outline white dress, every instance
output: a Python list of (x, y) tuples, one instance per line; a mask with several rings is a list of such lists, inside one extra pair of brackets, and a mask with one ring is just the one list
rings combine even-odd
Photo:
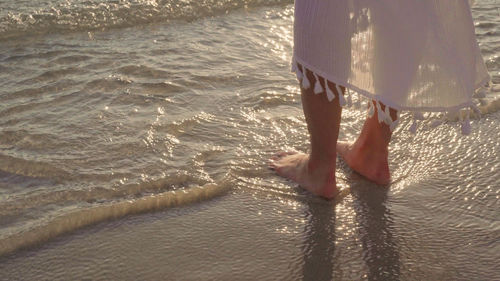
[[(469, 0), (295, 0), (294, 49), (292, 68), (305, 88), (314, 87), (316, 93), (326, 93), (330, 101), (338, 97), (341, 105), (350, 104), (352, 100), (364, 98), (375, 100), (398, 110), (412, 111), (417, 118), (425, 112), (450, 112), (474, 106), (472, 98), (475, 91), (488, 83), (490, 79), (476, 40)], [(298, 63), (313, 73), (347, 89), (345, 96), (336, 95), (337, 91), (328, 88), (324, 90), (319, 82), (312, 86), (303, 73), (304, 69), (297, 67)], [(379, 111), (379, 121), (394, 125), (388, 114)], [(470, 129), (464, 127), (465, 133)]]

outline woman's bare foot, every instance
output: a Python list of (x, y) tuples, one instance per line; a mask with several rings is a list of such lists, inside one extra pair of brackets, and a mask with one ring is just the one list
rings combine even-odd
[(351, 144), (344, 142), (337, 142), (337, 152), (349, 166), (353, 170), (362, 175), (371, 181), (375, 182), (376, 184), (385, 185), (390, 183), (390, 174), (388, 164), (388, 152), (387, 148), (375, 150), (368, 146), (358, 144), (358, 142)]
[(331, 159), (322, 163), (313, 163), (310, 159), (309, 155), (297, 152), (281, 152), (273, 157), (271, 160), (270, 167), (275, 170), (277, 174), (298, 183), (303, 188), (316, 195), (323, 197), (330, 200), (338, 194), (338, 190), (336, 186), (335, 171), (336, 166), (335, 159)]
[[(337, 154), (341, 156), (346, 163), (355, 171), (370, 180), (381, 185), (385, 185), (390, 183), (390, 173), (388, 163), (388, 147), (391, 139), (392, 133), (389, 126), (383, 122), (379, 122), (378, 117), (378, 106), (375, 106), (375, 114), (367, 118), (364, 124), (361, 132), (357, 140), (351, 144), (343, 142), (337, 142), (336, 148)], [(397, 113), (394, 109), (390, 108), (390, 115), (394, 121), (397, 117)], [(385, 105), (380, 104), (382, 110), (385, 110)]]

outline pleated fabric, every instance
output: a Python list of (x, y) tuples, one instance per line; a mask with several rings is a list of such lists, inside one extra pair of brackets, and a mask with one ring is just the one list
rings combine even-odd
[[(490, 79), (476, 39), (469, 0), (295, 0), (294, 47), (292, 66), (303, 86), (309, 81), (303, 81), (303, 71), (308, 70), (363, 97), (380, 102), (397, 110), (405, 110), (417, 113), (454, 111), (473, 106), (472, 99), (475, 91), (487, 84)], [(331, 101), (337, 96), (329, 89), (322, 89), (320, 85), (311, 85), (318, 92), (325, 92)], [(297, 68), (297, 64), (302, 65), (305, 69)]]

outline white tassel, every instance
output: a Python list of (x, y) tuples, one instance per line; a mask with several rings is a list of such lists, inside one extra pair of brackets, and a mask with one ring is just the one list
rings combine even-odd
[(298, 80), (301, 81), (302, 81), (302, 80), (304, 76), (300, 69), (300, 67), (299, 69), (296, 65), (295, 67), (296, 67), (295, 69), (297, 77)]
[(352, 99), (352, 95), (346, 88), (346, 93), (349, 93), (347, 99), (347, 105), (348, 107), (352, 107), (353, 104)]
[(391, 126), (393, 122), (392, 118), (390, 114), (390, 110), (389, 106), (386, 105), (385, 108), (385, 112), (384, 112), (386, 116), (385, 115), (386, 119), (385, 120), (387, 125)]
[[(400, 111), (396, 111), (396, 118), (393, 122), (391, 115), (390, 117), (390, 111), (386, 111), (386, 113), (388, 117), (391, 122), (390, 127), (391, 132), (393, 132), (398, 125), (400, 121)], [(386, 106), (386, 110), (388, 107), (389, 106)]]
[(338, 93), (339, 99), (339, 103), (341, 107), (342, 107), (346, 105), (346, 101), (342, 93), (340, 86), (337, 84), (336, 83), (336, 88)]
[(372, 101), (369, 101), (368, 116), (368, 118), (372, 118), (374, 115), (375, 111), (374, 106)]
[(385, 115), (382, 109), (381, 110), (381, 106), (379, 102), (377, 100), (376, 104), (377, 110), (377, 116), (379, 123), (382, 123), (385, 119), (384, 115)]
[(309, 89), (311, 85), (310, 86), (310, 82), (308, 78), (307, 77), (307, 70), (304, 68), (303, 68), (304, 70), (302, 82), (302, 86), (305, 90)]
[(470, 118), (468, 111), (467, 113), (464, 122), (462, 124), (461, 130), (463, 135), (469, 135), (471, 133), (471, 129)]
[(414, 136), (416, 133), (418, 124), (417, 126), (417, 119), (416, 121), (414, 118), (413, 123), (409, 129), (409, 130)]
[(392, 121), (390, 125), (390, 131), (393, 132), (398, 125), (399, 123), (399, 119), (395, 119), (397, 120)]
[(331, 102), (336, 97), (335, 95), (328, 85), (328, 82), (325, 78), (325, 86), (328, 100)]
[(314, 77), (316, 81), (315, 82), (314, 92), (315, 94), (319, 94), (323, 92), (323, 89), (320, 82), (318, 77), (316, 73), (314, 73)]
[(390, 118), (391, 118), (390, 114), (390, 110), (389, 106), (386, 105), (385, 108), (385, 114)]

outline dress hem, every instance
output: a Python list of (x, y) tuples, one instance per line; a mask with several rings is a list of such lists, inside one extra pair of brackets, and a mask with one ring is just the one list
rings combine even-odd
[[(382, 97), (353, 85), (334, 76), (318, 70), (313, 66), (305, 62), (301, 59), (294, 55), (292, 59), (292, 72), (296, 73), (298, 79), (301, 83), (303, 85), (301, 76), (304, 75), (298, 67), (298, 63), (304, 68), (312, 72), (314, 76), (318, 75), (330, 82), (345, 88), (346, 90), (343, 95), (350, 94), (351, 96), (353, 92), (358, 94), (358, 100), (362, 97), (367, 100), (372, 100), (376, 101), (377, 107), (380, 108), (379, 102), (390, 108), (392, 108), (398, 112), (398, 117), (396, 120), (392, 120), (387, 110), (385, 116), (379, 112), (379, 122), (386, 122), (391, 128), (393, 131), (399, 121), (399, 112), (404, 111), (413, 112), (413, 123), (409, 130), (413, 133), (416, 133), (417, 124), (417, 120), (424, 120), (423, 113), (455, 113), (461, 110), (469, 108), (474, 112), (480, 115), (480, 111), (473, 102), (473, 96), (472, 94), (469, 101), (455, 106), (447, 107), (412, 107), (398, 106)], [(462, 123), (462, 134), (467, 135), (470, 133), (470, 110), (465, 113), (465, 116), (460, 115), (460, 120)], [(476, 84), (473, 91), (474, 93), (483, 88), (491, 81), (490, 77), (488, 76), (479, 83)], [(373, 109), (370, 106), (374, 103), (369, 103), (369, 114), (372, 114)], [(347, 103), (343, 102), (341, 106), (351, 106), (351, 102)], [(306, 84), (306, 89), (310, 87), (308, 80)], [(328, 90), (321, 90), (327, 94), (328, 94)], [(437, 126), (435, 121), (433, 126), (433, 127)], [(329, 97), (330, 102), (334, 99)], [(437, 121), (441, 123), (444, 122), (443, 120)], [(345, 99), (340, 96), (341, 101)], [(328, 88), (327, 84), (324, 85)]]

